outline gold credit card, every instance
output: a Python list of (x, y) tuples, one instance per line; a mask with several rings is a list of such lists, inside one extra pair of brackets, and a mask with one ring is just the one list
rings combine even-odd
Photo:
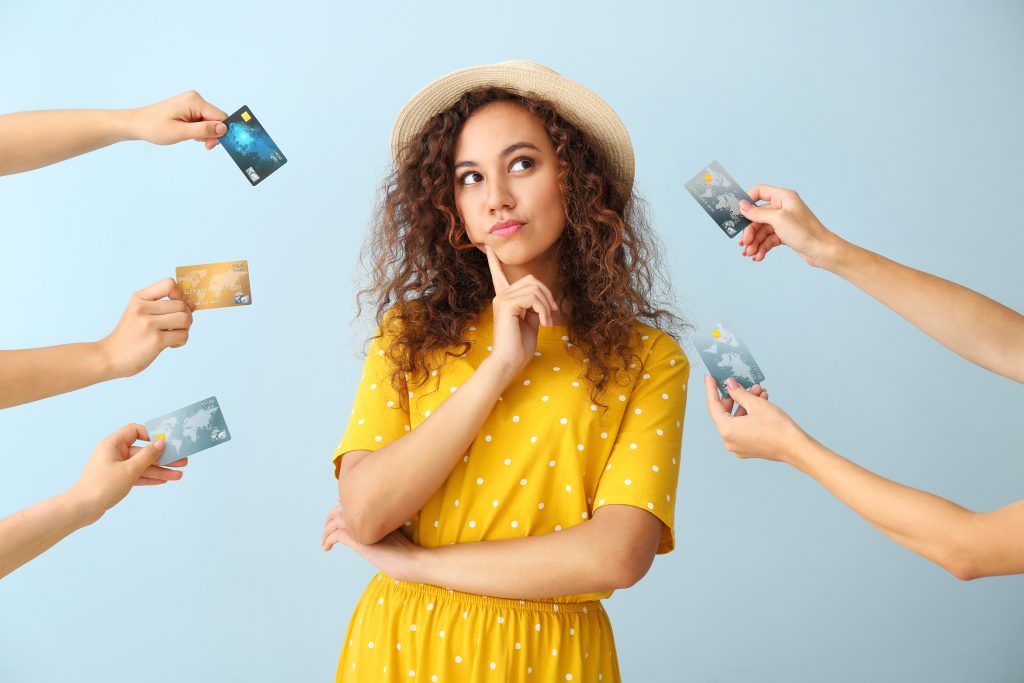
[(248, 263), (244, 260), (228, 262), (177, 267), (176, 278), (186, 300), (194, 304), (196, 310), (247, 305), (252, 302)]

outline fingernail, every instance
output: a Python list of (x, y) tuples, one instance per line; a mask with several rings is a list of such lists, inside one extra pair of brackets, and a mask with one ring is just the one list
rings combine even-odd
[(731, 378), (728, 378), (726, 382), (727, 386), (732, 387), (737, 387), (738, 383), (734, 378), (730, 377)]
[(161, 451), (166, 447), (166, 443), (163, 439), (158, 439), (153, 441), (153, 445), (156, 450)]
[(227, 131), (227, 126), (223, 123), (218, 123), (215, 130), (218, 135), (224, 135)]
[(742, 210), (746, 210), (752, 206), (751, 203), (744, 199), (740, 199), (740, 206)]

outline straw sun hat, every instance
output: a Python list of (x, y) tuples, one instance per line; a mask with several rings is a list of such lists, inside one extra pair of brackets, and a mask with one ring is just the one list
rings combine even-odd
[(422, 129), (431, 118), (449, 108), (466, 92), (474, 88), (491, 86), (503, 88), (522, 95), (534, 95), (554, 104), (559, 114), (586, 133), (598, 146), (628, 194), (631, 190), (634, 176), (634, 155), (629, 135), (623, 123), (611, 107), (599, 96), (587, 88), (538, 63), (517, 60), (462, 69), (445, 75), (426, 86), (410, 99), (401, 110), (393, 126), (391, 142), (392, 151), (396, 161), (400, 152)]

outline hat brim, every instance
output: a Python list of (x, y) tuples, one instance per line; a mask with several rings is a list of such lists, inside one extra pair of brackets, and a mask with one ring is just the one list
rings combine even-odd
[(480, 87), (500, 87), (522, 95), (534, 95), (553, 104), (561, 116), (587, 134), (610, 164), (627, 196), (631, 192), (634, 175), (634, 153), (628, 131), (614, 110), (594, 92), (542, 65), (527, 61), (509, 61), (496, 64), (465, 68), (445, 75), (426, 86), (410, 99), (401, 110), (393, 126), (391, 140), (392, 154), (397, 161), (402, 150), (420, 132), (430, 119), (454, 105), (465, 92)]

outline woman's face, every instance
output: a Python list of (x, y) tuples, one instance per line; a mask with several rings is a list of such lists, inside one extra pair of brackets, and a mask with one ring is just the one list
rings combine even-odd
[(480, 248), (489, 243), (502, 263), (517, 266), (527, 266), (544, 261), (550, 248), (563, 232), (566, 224), (558, 178), (558, 160), (554, 148), (540, 119), (521, 105), (509, 102), (496, 102), (480, 108), (469, 117), (460, 131), (455, 148), (455, 203), (470, 240)]

